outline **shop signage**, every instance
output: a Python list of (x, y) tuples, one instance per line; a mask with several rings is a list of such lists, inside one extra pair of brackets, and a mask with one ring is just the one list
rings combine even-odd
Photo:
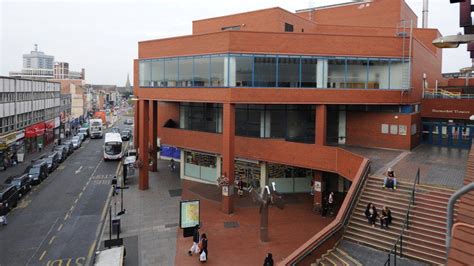
[(49, 120), (45, 122), (46, 128), (49, 129), (55, 128), (55, 120), (53, 119), (51, 120)]
[(15, 132), (8, 134), (4, 136), (0, 137), (0, 145), (4, 145), (5, 146), (10, 144), (16, 141), (16, 132)]
[(26, 128), (25, 131), (25, 136), (28, 138), (44, 135), (45, 129), (45, 123), (43, 122), (41, 123), (39, 123)]
[(57, 116), (54, 120), (54, 128), (56, 128), (60, 126), (61, 122), (60, 118), (58, 117)]
[(16, 132), (16, 141), (17, 141), (25, 137), (25, 134), (23, 130), (21, 131)]
[(200, 201), (198, 200), (187, 200), (185, 201), (180, 201), (180, 227), (183, 228), (191, 228), (195, 226), (200, 224)]
[(317, 192), (321, 192), (321, 182), (317, 181), (315, 181), (314, 184), (314, 191)]
[(434, 113), (438, 113), (455, 114), (470, 114), (471, 112), (467, 110), (468, 111), (453, 109), (432, 109), (433, 114)]

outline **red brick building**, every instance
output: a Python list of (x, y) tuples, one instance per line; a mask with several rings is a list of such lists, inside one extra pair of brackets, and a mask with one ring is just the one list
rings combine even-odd
[[(162, 144), (181, 148), (181, 174), (184, 179), (215, 184), (218, 176), (227, 176), (231, 181), (241, 180), (247, 185), (257, 180), (262, 186), (275, 181), (278, 190), (284, 193), (310, 192), (310, 179), (322, 184), (322, 190), (345, 192), (357, 174), (364, 158), (345, 150), (344, 145), (401, 149), (409, 150), (418, 145), (421, 139), (421, 105), (424, 83), (434, 84), (441, 79), (442, 52), (431, 44), (432, 40), (440, 36), (439, 30), (417, 28), (417, 17), (404, 0), (374, 0), (303, 10), (292, 13), (280, 8), (273, 8), (195, 21), (192, 35), (139, 42), (139, 54), (134, 63), (134, 93), (137, 97), (135, 144), (139, 146), (139, 155), (142, 162), (152, 162), (151, 170), (156, 170), (157, 137)], [(223, 212), (231, 213), (233, 209), (232, 188), (230, 194), (222, 197)], [(148, 171), (140, 171), (140, 189), (148, 189)], [(317, 192), (314, 200), (320, 204), (322, 194)]]

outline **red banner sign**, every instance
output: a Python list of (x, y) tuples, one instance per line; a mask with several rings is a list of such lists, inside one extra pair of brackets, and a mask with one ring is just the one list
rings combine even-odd
[[(45, 131), (45, 123), (43, 122), (36, 124), (26, 128), (25, 131), (25, 136), (28, 138), (30, 138), (43, 135)], [(53, 122), (53, 128), (54, 126), (54, 120)]]

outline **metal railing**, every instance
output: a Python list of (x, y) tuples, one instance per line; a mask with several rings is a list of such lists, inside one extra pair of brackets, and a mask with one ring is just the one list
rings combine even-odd
[[(400, 258), (403, 257), (403, 239), (405, 231), (405, 230), (409, 230), (410, 212), (412, 208), (415, 204), (416, 186), (420, 181), (420, 169), (418, 168), (416, 176), (412, 186), (411, 195), (408, 206), (404, 221), (400, 235), (394, 245), (392, 249), (387, 254), (388, 258), (384, 264), (384, 266), (390, 266), (392, 261), (393, 260), (395, 266), (396, 264), (397, 266), (397, 253), (399, 253)], [(393, 259), (392, 258), (393, 255)]]
[(474, 99), (474, 94), (469, 94), (458, 92), (452, 92), (448, 90), (440, 89), (435, 90), (433, 89), (428, 89), (424, 91), (424, 93), (423, 98), (428, 99)]

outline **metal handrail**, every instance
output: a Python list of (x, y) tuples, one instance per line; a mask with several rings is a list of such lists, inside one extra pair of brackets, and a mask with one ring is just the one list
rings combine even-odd
[(403, 255), (403, 238), (405, 231), (405, 230), (409, 230), (409, 225), (410, 213), (411, 209), (415, 203), (416, 185), (419, 184), (420, 180), (420, 169), (418, 168), (416, 176), (412, 186), (411, 195), (408, 206), (403, 225), (402, 230), (399, 237), (398, 238), (393, 247), (388, 253), (387, 255), (388, 257), (384, 264), (384, 266), (391, 265), (391, 259), (392, 253), (394, 256), (394, 265), (397, 265), (397, 247), (399, 244), (399, 249), (398, 249), (400, 257), (404, 256)]

